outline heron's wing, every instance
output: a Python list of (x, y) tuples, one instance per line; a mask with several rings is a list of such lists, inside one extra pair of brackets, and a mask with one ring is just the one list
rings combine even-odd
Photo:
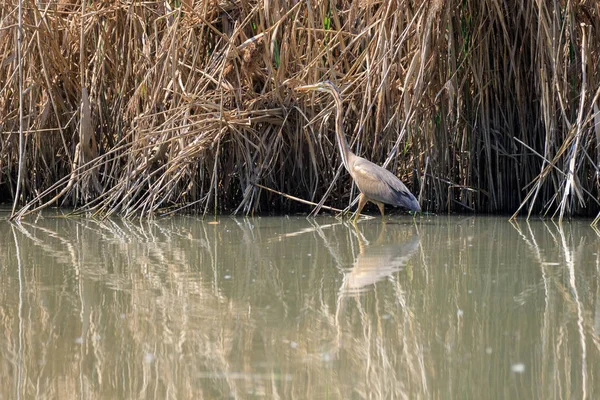
[(362, 158), (357, 157), (352, 166), (352, 175), (360, 191), (365, 194), (368, 198), (393, 205), (404, 207), (410, 210), (419, 210), (420, 208), (416, 199), (399, 179), (388, 170)]

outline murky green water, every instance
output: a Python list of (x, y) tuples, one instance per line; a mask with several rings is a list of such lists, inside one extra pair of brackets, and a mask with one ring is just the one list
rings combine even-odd
[(584, 221), (559, 225), (538, 221), (511, 225), (505, 218), (433, 217), (413, 221), (411, 217), (394, 217), (384, 227), (378, 219), (362, 221), (358, 227), (329, 218), (221, 218), (216, 221), (182, 217), (147, 222), (101, 221), (45, 217), (15, 225), (0, 221), (0, 398), (277, 398), (281, 399), (502, 398), (600, 398), (600, 235)]

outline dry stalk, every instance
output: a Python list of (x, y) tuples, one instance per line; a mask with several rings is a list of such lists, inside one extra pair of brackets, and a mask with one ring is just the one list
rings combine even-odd
[[(190, 212), (244, 213), (310, 211), (306, 206), (282, 196), (276, 200), (256, 188), (255, 182), (287, 195), (316, 202), (313, 216), (325, 202), (340, 208), (353, 204), (356, 192), (346, 174), (342, 173), (332, 130), (332, 103), (326, 96), (297, 97), (291, 89), (294, 85), (330, 79), (343, 89), (346, 134), (356, 153), (392, 170), (416, 193), (429, 212), (470, 211), (556, 215), (559, 219), (573, 215), (599, 215), (598, 198), (600, 187), (600, 30), (600, 4), (583, 0), (539, 0), (534, 2), (477, 0), (371, 2), (360, 0), (301, 2), (181, 2), (181, 9), (170, 3), (27, 3), (21, 15), (15, 0), (0, 7), (0, 193), (13, 203), (15, 217), (57, 202), (99, 215), (147, 216), (185, 209)], [(18, 213), (18, 200), (26, 202)]]

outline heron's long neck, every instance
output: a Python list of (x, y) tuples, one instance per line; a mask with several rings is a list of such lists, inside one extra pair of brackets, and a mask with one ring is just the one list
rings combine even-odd
[(334, 96), (335, 101), (337, 110), (336, 119), (336, 134), (338, 146), (341, 154), (343, 163), (347, 170), (350, 170), (348, 162), (352, 154), (348, 143), (344, 135), (343, 124), (343, 113), (342, 102), (339, 96)]

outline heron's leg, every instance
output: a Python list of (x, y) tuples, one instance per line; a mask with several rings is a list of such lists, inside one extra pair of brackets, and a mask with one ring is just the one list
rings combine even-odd
[(359, 201), (356, 213), (354, 220), (355, 223), (358, 219), (361, 211), (367, 202), (368, 200), (366, 196), (362, 193), (361, 193), (359, 197)]
[(384, 204), (380, 202), (378, 202), (376, 203), (380, 211), (382, 218), (383, 221), (384, 219), (384, 215), (385, 217), (384, 210)]

